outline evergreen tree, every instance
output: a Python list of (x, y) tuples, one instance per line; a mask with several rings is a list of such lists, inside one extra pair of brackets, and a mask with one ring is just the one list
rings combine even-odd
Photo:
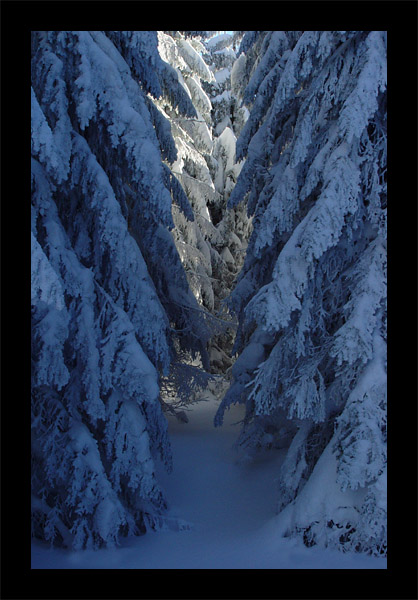
[[(214, 276), (215, 308), (225, 312), (226, 307), (225, 300), (229, 295), (242, 265), (251, 228), (251, 220), (247, 217), (244, 202), (228, 210), (227, 202), (242, 167), (242, 162), (236, 162), (235, 150), (236, 142), (235, 125), (238, 113), (243, 121), (246, 117), (241, 108), (237, 106), (236, 98), (231, 89), (231, 73), (236, 57), (233, 47), (237, 37), (223, 32), (217, 32), (214, 36), (205, 41), (205, 52), (203, 56), (214, 75), (213, 81), (203, 84), (212, 101), (212, 123), (214, 138), (213, 151), (209, 165), (217, 195), (208, 206), (212, 218), (223, 241), (217, 243), (216, 248), (223, 261), (216, 261), (213, 268)], [(231, 355), (235, 332), (235, 327), (212, 338), (210, 347), (212, 363), (221, 373), (225, 373), (232, 365)]]
[[(244, 251), (243, 241), (233, 231), (236, 221), (247, 222), (241, 207), (242, 220), (234, 216), (238, 211), (233, 210), (225, 219), (226, 201), (241, 166), (234, 163), (235, 137), (228, 127), (220, 138), (214, 138), (216, 113), (209, 96), (217, 86), (215, 70), (206, 46), (219, 36), (192, 36), (185, 32), (158, 32), (160, 55), (175, 71), (180, 82), (196, 108), (197, 117), (180, 115), (165, 93), (158, 102), (158, 110), (170, 123), (177, 150), (177, 159), (171, 166), (173, 174), (187, 195), (193, 210), (194, 222), (190, 223), (178, 208), (173, 211), (174, 224), (173, 237), (186, 272), (190, 287), (200, 305), (214, 337), (208, 343), (210, 362), (205, 361), (203, 352), (201, 365), (207, 370), (222, 372), (232, 364), (215, 333), (225, 337), (225, 329), (231, 320), (221, 303), (229, 293), (238, 268), (234, 261), (238, 253), (240, 262)], [(173, 375), (177, 382), (181, 378), (177, 372), (177, 366), (173, 364)], [(227, 55), (229, 68), (235, 55), (231, 50)], [(195, 381), (207, 382), (195, 371)], [(233, 328), (229, 327), (227, 338), (233, 337)], [(248, 229), (243, 226), (241, 234), (243, 239)], [(222, 84), (229, 80), (229, 69)], [(190, 379), (182, 370), (183, 378)], [(227, 36), (230, 44), (232, 38)], [(168, 387), (172, 387), (169, 380)]]
[(229, 201), (230, 208), (246, 199), (249, 216), (253, 216), (253, 230), (243, 268), (229, 302), (240, 318), (235, 350), (240, 354), (233, 368), (234, 380), (215, 418), (220, 425), (224, 411), (232, 402), (246, 403), (246, 418), (239, 442), (251, 453), (261, 448), (287, 446), (287, 455), (278, 477), (280, 511), (285, 535), (301, 535), (307, 545), (322, 544), (377, 554), (386, 554), (386, 128), (386, 32), (245, 32), (232, 74), (232, 88), (242, 82), (241, 95), (250, 112), (237, 143), (237, 159), (246, 159)]
[(171, 468), (171, 453), (159, 396), (161, 375), (167, 373), (178, 352), (203, 353), (210, 331), (191, 292), (169, 229), (173, 227), (172, 202), (192, 220), (193, 214), (186, 196), (162, 158), (174, 162), (177, 152), (168, 126), (155, 107), (155, 98), (168, 89), (179, 114), (195, 115), (193, 104), (179, 83), (175, 71), (160, 58), (156, 32), (32, 32), (32, 372), (32, 490), (33, 536), (76, 548), (107, 546), (117, 543), (120, 534), (144, 533), (147, 529), (182, 525), (164, 517), (166, 502), (155, 476), (155, 459)]

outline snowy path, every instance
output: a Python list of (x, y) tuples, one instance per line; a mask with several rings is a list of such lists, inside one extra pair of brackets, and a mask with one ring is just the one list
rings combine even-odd
[(243, 407), (233, 407), (225, 416), (224, 427), (213, 428), (213, 419), (218, 403), (214, 399), (196, 404), (188, 414), (190, 421), (184, 424), (170, 418), (170, 434), (173, 448), (174, 470), (169, 476), (161, 470), (159, 477), (170, 505), (169, 513), (193, 524), (193, 529), (180, 531), (151, 532), (141, 537), (124, 541), (119, 549), (79, 552), (51, 551), (38, 543), (32, 545), (32, 568), (102, 568), (106, 569), (177, 568), (366, 568), (386, 568), (386, 560), (344, 555), (339, 552), (304, 547), (299, 541), (278, 538), (275, 526), (275, 479), (283, 456), (281, 451), (272, 452), (268, 459), (252, 464), (237, 464), (237, 453), (232, 448), (240, 426), (233, 426), (243, 415)]

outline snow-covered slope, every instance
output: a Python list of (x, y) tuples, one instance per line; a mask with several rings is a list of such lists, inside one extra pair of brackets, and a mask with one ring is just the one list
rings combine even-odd
[(58, 549), (51, 551), (39, 542), (32, 544), (32, 568), (75, 569), (198, 569), (302, 569), (386, 569), (386, 559), (371, 558), (363, 555), (348, 555), (337, 551), (323, 550), (316, 547), (306, 548), (300, 540), (281, 538), (277, 535), (280, 517), (275, 516), (276, 489), (274, 481), (284, 456), (282, 450), (276, 450), (250, 464), (241, 461), (233, 446), (244, 412), (242, 406), (234, 406), (226, 413), (223, 427), (213, 430), (213, 420), (219, 401), (210, 392), (206, 392), (207, 400), (196, 403), (188, 413), (189, 423), (182, 423), (170, 416), (169, 431), (172, 443), (174, 468), (170, 475), (162, 471), (158, 476), (165, 490), (169, 505), (169, 514), (187, 521), (191, 528), (178, 531), (148, 532), (145, 536), (124, 540), (120, 548), (111, 550), (67, 552)]

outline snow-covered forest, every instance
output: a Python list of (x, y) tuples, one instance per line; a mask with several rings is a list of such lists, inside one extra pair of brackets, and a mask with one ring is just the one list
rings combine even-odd
[[(377, 31), (33, 31), (31, 42), (31, 392), (31, 511), (33, 568), (80, 568), (80, 561), (95, 568), (325, 568), (385, 568), (387, 555), (386, 306), (387, 34)], [(225, 539), (210, 535), (218, 521), (227, 532)], [(206, 543), (207, 561), (194, 561)], [(211, 476), (197, 477), (210, 464)], [(174, 555), (183, 547), (180, 566)]]

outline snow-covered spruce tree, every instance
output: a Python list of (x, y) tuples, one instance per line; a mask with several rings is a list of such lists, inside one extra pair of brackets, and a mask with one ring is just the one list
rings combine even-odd
[(163, 95), (158, 104), (161, 113), (169, 120), (177, 151), (177, 159), (172, 166), (172, 171), (188, 196), (194, 215), (194, 223), (189, 223), (179, 209), (172, 212), (175, 226), (173, 233), (175, 242), (187, 274), (191, 289), (202, 306), (210, 311), (214, 309), (214, 295), (211, 282), (212, 266), (211, 245), (218, 234), (208, 213), (207, 203), (216, 193), (205, 157), (211, 154), (213, 145), (210, 113), (212, 104), (201, 86), (201, 79), (211, 80), (212, 75), (199, 53), (199, 41), (194, 38), (188, 39), (180, 32), (173, 32), (172, 36), (162, 32), (158, 32), (160, 55), (175, 71), (184, 90), (197, 110), (195, 116), (181, 115), (167, 96)]
[[(222, 142), (214, 146), (213, 131), (213, 108), (207, 92), (216, 81), (210, 66), (204, 59), (208, 56), (204, 40), (210, 33), (196, 37), (186, 32), (158, 32), (160, 56), (176, 71), (179, 80), (197, 111), (197, 117), (179, 114), (177, 107), (172, 105), (169, 95), (164, 94), (158, 102), (158, 110), (170, 123), (177, 151), (177, 160), (170, 168), (186, 192), (194, 213), (194, 222), (190, 223), (181, 211), (174, 208), (173, 215), (175, 226), (172, 232), (179, 254), (184, 265), (190, 286), (204, 313), (213, 333), (222, 332), (228, 327), (229, 314), (222, 310), (221, 301), (229, 292), (237, 269), (233, 270), (235, 250), (243, 251), (241, 240), (231, 230), (227, 222), (219, 223), (226, 208), (224, 197), (226, 177), (236, 177), (240, 168), (232, 161), (235, 150), (235, 138), (230, 129), (223, 135)], [(216, 372), (223, 371), (231, 364), (231, 360), (218, 344), (215, 336), (209, 344), (210, 365), (202, 363), (206, 369)], [(179, 377), (175, 374), (177, 367), (173, 362), (172, 373), (178, 384)], [(224, 177), (225, 166), (230, 170)], [(231, 225), (235, 218), (230, 217)], [(225, 281), (229, 282), (225, 289)]]
[(253, 216), (253, 230), (242, 272), (229, 302), (240, 317), (235, 350), (241, 354), (233, 368), (234, 380), (217, 414), (216, 423), (221, 424), (224, 410), (233, 402), (246, 403), (245, 423), (239, 441), (250, 453), (259, 448), (288, 447), (286, 457), (278, 477), (278, 507), (282, 532), (289, 536), (300, 535), (307, 545), (320, 544), (377, 555), (386, 553), (386, 32), (281, 32), (246, 32), (231, 78), (243, 82), (242, 98), (251, 112), (237, 142), (237, 159), (247, 157), (229, 201), (231, 207), (246, 198), (249, 214)]
[[(227, 208), (227, 202), (242, 167), (242, 162), (237, 162), (235, 158), (236, 135), (235, 124), (239, 113), (241, 123), (246, 116), (242, 108), (237, 106), (237, 102), (231, 90), (231, 73), (236, 57), (233, 47), (236, 42), (236, 37), (229, 34), (216, 32), (217, 34), (204, 41), (205, 49), (203, 56), (214, 76), (213, 81), (202, 84), (211, 99), (212, 107), (212, 124), (214, 139), (213, 151), (209, 165), (217, 195), (208, 206), (213, 221), (222, 238), (222, 244), (216, 247), (224, 261), (215, 263), (213, 268), (214, 278), (215, 306), (218, 310), (226, 307), (224, 300), (230, 293), (237, 275), (242, 266), (250, 231), (251, 221), (247, 216), (244, 202), (230, 209)], [(210, 348), (212, 362), (223, 372), (232, 365), (231, 355), (235, 333), (235, 328), (212, 338)]]
[(144, 533), (148, 527), (182, 526), (164, 517), (166, 502), (155, 476), (154, 461), (160, 459), (170, 470), (171, 454), (159, 397), (160, 374), (167, 374), (176, 351), (203, 352), (210, 334), (189, 286), (169, 229), (173, 228), (172, 201), (192, 220), (193, 214), (185, 195), (161, 157), (172, 163), (177, 156), (169, 125), (154, 106), (154, 99), (168, 89), (180, 114), (195, 115), (194, 107), (172, 68), (159, 58), (157, 32), (32, 32), (32, 246), (32, 520), (34, 537), (75, 548), (109, 546), (117, 542), (120, 535)]

